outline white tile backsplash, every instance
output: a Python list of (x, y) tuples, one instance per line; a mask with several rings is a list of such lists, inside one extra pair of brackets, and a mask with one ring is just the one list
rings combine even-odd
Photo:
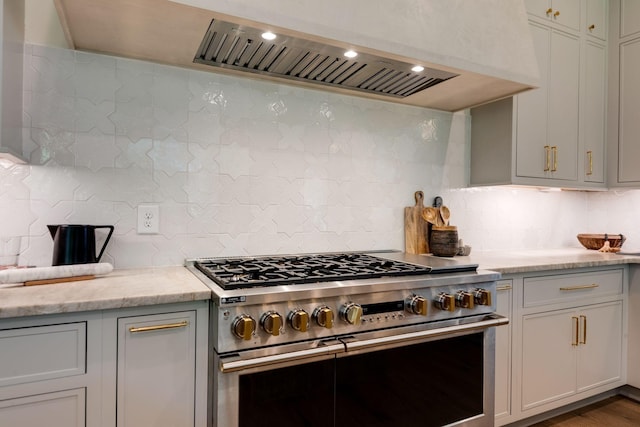
[[(30, 44), (25, 49), (24, 148), (31, 165), (0, 166), (0, 234), (30, 235), (21, 264), (50, 265), (52, 244), (46, 225), (64, 223), (114, 224), (115, 232), (103, 258), (119, 268), (179, 264), (187, 257), (404, 248), (403, 208), (414, 204), (414, 191), (423, 190), (427, 203), (440, 194), (452, 211), (451, 223), (458, 226), (460, 236), (476, 250), (530, 249), (578, 245), (574, 234), (593, 231), (626, 233), (631, 241), (640, 239), (630, 212), (639, 210), (640, 198), (637, 192), (611, 193), (553, 192), (508, 188), (465, 188), (468, 181), (470, 119), (465, 111), (454, 114), (254, 80)], [(160, 205), (160, 235), (136, 235), (136, 207), (144, 202)]]

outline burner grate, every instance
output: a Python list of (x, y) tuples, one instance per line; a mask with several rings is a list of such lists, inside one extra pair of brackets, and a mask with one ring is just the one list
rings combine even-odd
[(271, 256), (265, 257), (199, 260), (194, 263), (196, 267), (225, 290), (268, 286), (287, 285), (333, 281), (427, 274), (431, 272), (431, 268), (398, 261), (383, 259), (361, 253), (335, 254), (299, 255), (277, 257)]

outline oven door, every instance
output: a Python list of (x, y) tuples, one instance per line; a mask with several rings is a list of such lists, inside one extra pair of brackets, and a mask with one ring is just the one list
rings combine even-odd
[(213, 426), (221, 427), (286, 426), (325, 427), (329, 426), (350, 427), (361, 425), (370, 427), (409, 426), (493, 426), (495, 326), (508, 323), (508, 319), (494, 315), (489, 315), (359, 334), (334, 341), (316, 343), (312, 349), (275, 353), (259, 356), (248, 353), (227, 357), (215, 355)]

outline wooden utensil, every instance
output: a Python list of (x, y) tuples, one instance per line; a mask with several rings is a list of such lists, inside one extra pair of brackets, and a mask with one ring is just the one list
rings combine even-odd
[(435, 225), (437, 225), (438, 221), (438, 218), (437, 218), (439, 214), (436, 208), (430, 207), (425, 207), (422, 212), (422, 218), (430, 224)]
[(449, 226), (450, 212), (450, 211), (448, 207), (443, 205), (439, 209), (439, 213), (443, 221), (443, 225), (445, 226)]
[(414, 196), (415, 196), (416, 205), (412, 207), (405, 207), (405, 250), (407, 253), (414, 254), (428, 253), (429, 249), (427, 239), (428, 224), (423, 218), (422, 214), (425, 208), (423, 203), (424, 199), (424, 195), (422, 191), (416, 191)]

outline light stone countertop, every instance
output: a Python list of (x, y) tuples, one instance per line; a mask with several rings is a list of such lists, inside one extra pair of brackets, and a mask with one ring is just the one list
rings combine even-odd
[(473, 252), (468, 257), (455, 257), (456, 261), (463, 262), (477, 263), (480, 269), (497, 271), (503, 274), (511, 274), (564, 269), (595, 267), (628, 264), (640, 264), (640, 256), (622, 255), (611, 253), (604, 253), (579, 247), (581, 248), (567, 248), (543, 250), (532, 250)]
[[(107, 275), (90, 280), (43, 285), (0, 288), (0, 319), (4, 318), (84, 311), (112, 309), (203, 300), (209, 300), (212, 294), (209, 288), (183, 266), (115, 270)], [(454, 257), (458, 262), (478, 264), (480, 269), (497, 271), (503, 274), (511, 274), (541, 271), (629, 264), (640, 264), (640, 256), (630, 256), (599, 252), (582, 248), (564, 248), (564, 249), (494, 252), (476, 252), (467, 257)]]
[(0, 288), (0, 318), (110, 309), (204, 300), (211, 299), (211, 290), (183, 266), (163, 267), (115, 270), (109, 274), (89, 280), (42, 285)]

